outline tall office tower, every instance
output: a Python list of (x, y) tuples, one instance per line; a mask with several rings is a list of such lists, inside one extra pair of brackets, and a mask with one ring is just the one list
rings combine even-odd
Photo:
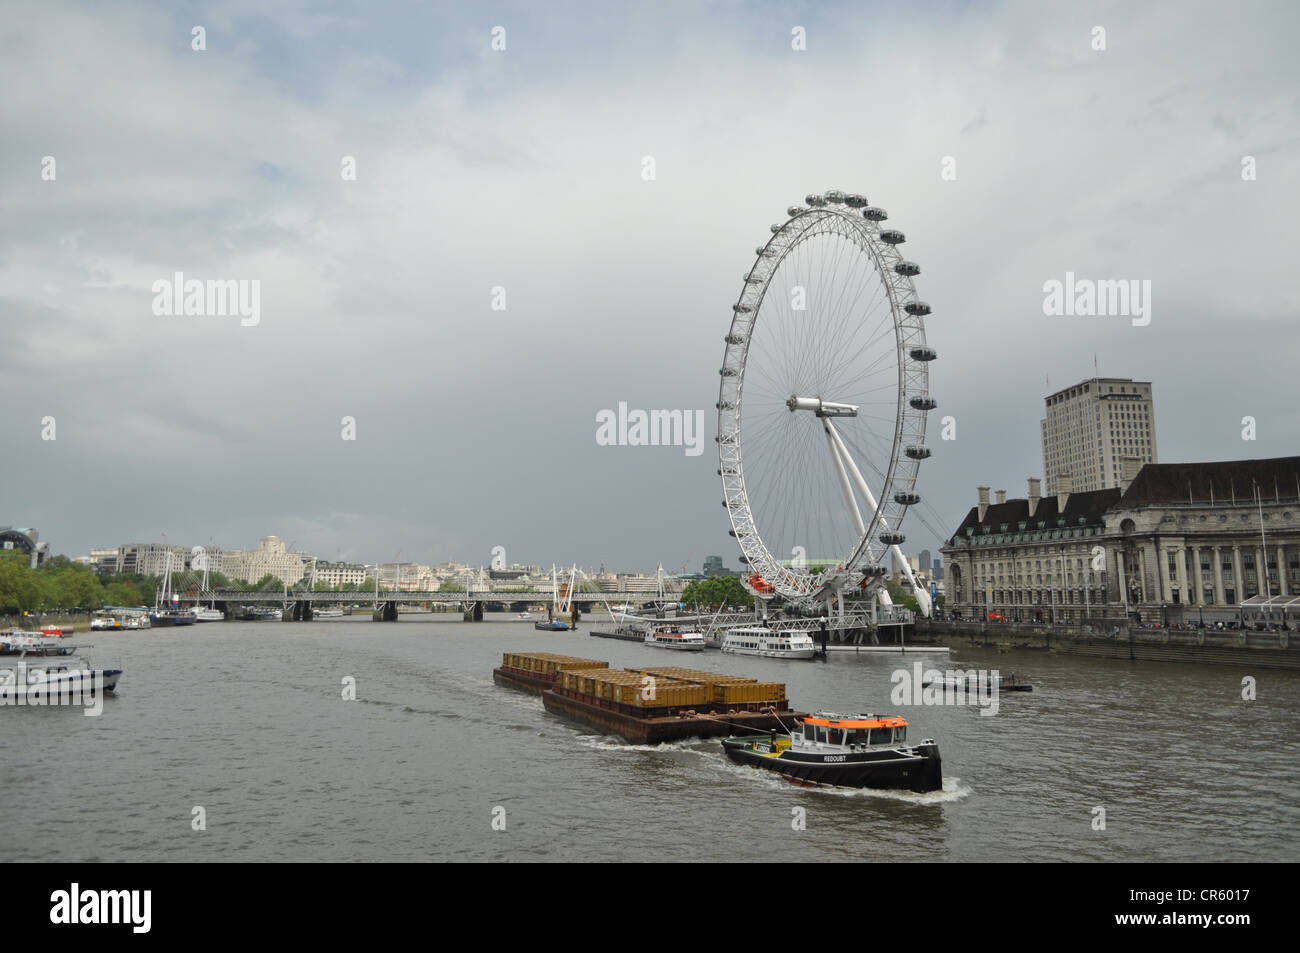
[(1123, 490), (1143, 464), (1158, 462), (1151, 383), (1124, 378), (1093, 378), (1054, 393), (1045, 399), (1046, 415), (1041, 424), (1044, 475), (1047, 496), (1057, 494), (1059, 476), (1068, 474), (1070, 491), (1083, 492), (1118, 487)]

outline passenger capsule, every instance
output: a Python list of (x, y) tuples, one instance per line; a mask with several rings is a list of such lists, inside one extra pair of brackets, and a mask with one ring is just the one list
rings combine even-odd
[(890, 229), (880, 231), (880, 239), (884, 242), (893, 245), (897, 245), (905, 242), (905, 235), (901, 231)]
[(886, 545), (901, 545), (906, 539), (905, 535), (901, 533), (891, 532), (882, 532), (879, 537), (880, 542)]
[(912, 397), (909, 401), (909, 405), (914, 409), (926, 411), (932, 410), (937, 407), (937, 402), (934, 398), (926, 396)]
[(868, 200), (863, 196), (856, 194), (850, 194), (845, 197), (845, 204), (852, 208), (861, 208), (868, 205)]
[(905, 449), (905, 455), (910, 458), (916, 460), (921, 460), (929, 458), (932, 454), (930, 448), (918, 445), (908, 445)]
[(911, 301), (904, 306), (904, 310), (910, 315), (915, 316), (925, 316), (931, 314), (931, 309), (928, 303), (921, 301)]
[(744, 314), (751, 313), (753, 309), (748, 305), (738, 303), (733, 306), (733, 311)]
[(821, 195), (813, 194), (808, 194), (805, 199), (806, 204), (811, 207), (822, 207), (826, 205), (826, 200)]
[(837, 190), (829, 190), (824, 193), (823, 197), (827, 203), (842, 204), (846, 201), (846, 194)]
[(863, 569), (863, 574), (864, 578), (878, 578), (886, 576), (890, 573), (886, 566), (874, 566)]
[(937, 357), (937, 352), (932, 348), (928, 346), (914, 348), (909, 351), (910, 357), (914, 360), (922, 362), (934, 361)]
[(733, 333), (728, 335), (724, 338), (725, 342), (732, 345), (736, 345), (743, 344), (746, 340), (743, 335)]
[(787, 208), (787, 214), (792, 217), (798, 216), (808, 210), (805, 207), (797, 205), (793, 205)]
[(894, 493), (894, 499), (898, 504), (909, 506), (915, 505), (920, 502), (920, 496), (914, 492), (901, 491)]
[(920, 266), (914, 262), (908, 261), (903, 261), (896, 264), (894, 267), (895, 272), (900, 275), (910, 277), (914, 277), (920, 273)]
[(879, 207), (866, 207), (862, 213), (865, 219), (875, 222), (879, 222), (887, 220), (888, 216), (885, 210)]
[(732, 377), (736, 376), (736, 370), (732, 368), (726, 367), (720, 368), (720, 375), (725, 378), (728, 377)]

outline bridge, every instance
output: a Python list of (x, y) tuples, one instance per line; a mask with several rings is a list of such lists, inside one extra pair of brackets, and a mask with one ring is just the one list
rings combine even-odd
[(396, 621), (398, 606), (428, 604), (456, 605), (464, 608), (466, 621), (482, 621), (485, 603), (520, 604), (564, 604), (563, 612), (570, 612), (569, 606), (589, 609), (607, 604), (631, 604), (643, 606), (664, 602), (676, 603), (674, 597), (641, 591), (611, 591), (575, 592), (570, 596), (541, 591), (504, 591), (487, 589), (460, 591), (396, 591), (364, 592), (314, 591), (302, 589), (255, 591), (222, 588), (195, 590), (177, 594), (182, 605), (198, 603), (217, 606), (231, 616), (233, 606), (249, 605), (280, 606), (287, 617), (299, 621), (312, 619), (313, 607), (352, 604), (373, 604), (375, 620)]

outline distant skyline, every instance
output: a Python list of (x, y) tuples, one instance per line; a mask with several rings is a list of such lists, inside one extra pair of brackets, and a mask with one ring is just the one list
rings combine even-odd
[[(741, 277), (787, 206), (829, 188), (865, 193), (906, 235), (936, 360), (919, 514), (908, 514), (906, 551), (937, 550), (987, 484), (1018, 498), (1041, 469), (1042, 398), (1095, 372), (1153, 382), (1161, 463), (1279, 457), (1300, 453), (1300, 411), (1287, 358), (1300, 352), (1300, 298), (1289, 259), (1300, 235), (1293, 209), (1300, 188), (1299, 9), (1287, 4), (1092, 4), (1085, 10), (1021, 3), (910, 5), (691, 4), (463, 7), (390, 4), (285, 9), (239, 0), (174, 7), (12, 3), (0, 40), (0, 371), (9, 387), (0, 432), (6, 455), (0, 523), (36, 527), (55, 553), (162, 540), (247, 550), (268, 534), (327, 560), (490, 563), (496, 546), (509, 562), (699, 571), (707, 554), (739, 566), (716, 474), (717, 367)], [(675, 446), (606, 446), (597, 438), (600, 415), (618, 407), (703, 411), (702, 454)], [(259, 319), (154, 313), (155, 283), (178, 273), (200, 280), (259, 281)], [(1149, 282), (1145, 319), (1046, 313), (1046, 285), (1068, 278)], [(943, 417), (955, 418), (955, 440), (940, 439)], [(505, 26), (506, 49), (493, 50), (494, 26)]]

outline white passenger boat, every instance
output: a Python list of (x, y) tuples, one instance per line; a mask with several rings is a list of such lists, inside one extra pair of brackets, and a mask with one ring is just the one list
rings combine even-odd
[(313, 619), (320, 618), (339, 618), (343, 617), (344, 613), (341, 607), (334, 606), (330, 607), (317, 609), (313, 607), (312, 614)]
[(703, 635), (697, 632), (651, 631), (646, 634), (644, 641), (645, 645), (673, 650), (686, 651), (703, 651), (705, 647), (705, 640)]
[(193, 608), (196, 622), (209, 622), (224, 621), (225, 617), (225, 613), (213, 607), (207, 607), (199, 605)]
[(40, 632), (11, 629), (0, 633), (0, 656), (71, 656), (76, 646), (60, 644), (58, 640), (47, 637)]
[(730, 629), (727, 633), (720, 651), (726, 653), (788, 659), (812, 659), (816, 650), (813, 640), (807, 633), (794, 631), (778, 632), (762, 627)]

